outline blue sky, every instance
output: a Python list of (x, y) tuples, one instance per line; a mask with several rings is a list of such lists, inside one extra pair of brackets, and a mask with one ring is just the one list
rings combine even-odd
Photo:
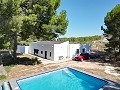
[(102, 24), (103, 26), (104, 24), (104, 17), (106, 16), (107, 12), (112, 10), (116, 5), (120, 3), (120, 0), (61, 0), (61, 5), (58, 10), (59, 13), (62, 10), (66, 10), (67, 12), (67, 17), (69, 21), (69, 24), (67, 29), (67, 33), (63, 36), (61, 37), (80, 37), (96, 35), (102, 35), (103, 32), (102, 32), (100, 28)]

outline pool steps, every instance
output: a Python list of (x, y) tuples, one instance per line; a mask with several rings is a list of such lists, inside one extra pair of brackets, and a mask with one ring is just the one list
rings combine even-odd
[(11, 90), (9, 85), (8, 82), (3, 82), (0, 88), (0, 90)]

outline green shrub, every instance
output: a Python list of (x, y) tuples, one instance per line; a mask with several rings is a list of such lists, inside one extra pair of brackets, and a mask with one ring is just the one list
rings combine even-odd
[(2, 55), (2, 59), (3, 65), (8, 65), (6, 66), (13, 64), (14, 64), (13, 58), (12, 55)]
[(32, 58), (32, 59), (25, 57), (21, 58), (18, 58), (18, 62), (19, 64), (32, 65), (40, 64), (40, 63), (37, 58)]
[(6, 76), (4, 75), (0, 75), (0, 80), (5, 79), (6, 79)]

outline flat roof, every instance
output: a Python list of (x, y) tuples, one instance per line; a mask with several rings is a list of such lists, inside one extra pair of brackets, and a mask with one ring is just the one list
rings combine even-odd
[(60, 44), (64, 42), (65, 41), (38, 41), (36, 42), (31, 42), (33, 43), (46, 44)]

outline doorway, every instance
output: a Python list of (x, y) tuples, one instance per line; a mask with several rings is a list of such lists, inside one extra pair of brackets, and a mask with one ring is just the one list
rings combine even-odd
[(82, 51), (82, 53), (85, 53), (85, 48), (83, 48)]
[(34, 55), (38, 55), (39, 50), (38, 49), (34, 49)]
[(47, 51), (45, 51), (45, 59), (47, 59)]

